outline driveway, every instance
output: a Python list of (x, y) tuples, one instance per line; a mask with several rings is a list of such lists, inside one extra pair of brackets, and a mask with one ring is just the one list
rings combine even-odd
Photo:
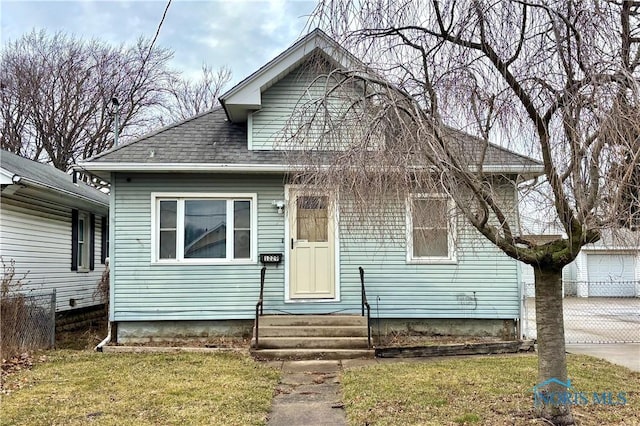
[(566, 344), (566, 351), (569, 353), (582, 354), (604, 359), (612, 363), (626, 367), (634, 371), (640, 372), (640, 344), (636, 343), (626, 343), (622, 344)]
[[(586, 343), (590, 344), (597, 343), (640, 343), (640, 298), (588, 298), (566, 297), (563, 304), (564, 308), (565, 338), (567, 343)], [(523, 332), (527, 338), (536, 338), (535, 309), (535, 298), (527, 298), (523, 315)]]

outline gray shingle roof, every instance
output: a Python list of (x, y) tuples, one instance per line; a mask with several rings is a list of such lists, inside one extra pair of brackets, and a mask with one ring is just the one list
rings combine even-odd
[(484, 157), (483, 165), (488, 166), (542, 166), (542, 163), (531, 158), (517, 153), (497, 145), (489, 143), (488, 144), (482, 139), (456, 129), (451, 128), (447, 128), (443, 132), (449, 143), (457, 148), (459, 158), (475, 164), (479, 162), (482, 154)]
[[(194, 117), (100, 154), (88, 160), (85, 166), (91, 169), (90, 163), (105, 163), (176, 164), (201, 164), (284, 165), (291, 164), (292, 158), (281, 151), (261, 151), (248, 149), (246, 123), (233, 123), (228, 120), (222, 108), (217, 108)], [(484, 166), (540, 166), (539, 162), (495, 145), (489, 145), (485, 155)], [(484, 142), (467, 134), (450, 129), (447, 136), (461, 146), (461, 150), (472, 159), (477, 157)]]
[(43, 164), (35, 161), (24, 158), (4, 150), (0, 150), (0, 167), (15, 176), (17, 175), (25, 181), (30, 181), (51, 188), (52, 190), (69, 193), (103, 205), (109, 205), (109, 196), (96, 189), (89, 186), (82, 182), (73, 183), (72, 176), (47, 164)]
[(268, 151), (249, 151), (247, 145), (247, 123), (239, 124), (230, 123), (223, 109), (219, 107), (210, 111), (162, 129), (139, 139), (104, 152), (88, 160), (90, 162), (164, 163), (204, 163), (231, 164), (283, 164), (284, 158), (282, 152)]

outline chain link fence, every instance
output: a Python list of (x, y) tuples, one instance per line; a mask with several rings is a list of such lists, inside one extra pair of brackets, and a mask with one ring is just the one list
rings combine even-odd
[[(565, 297), (563, 301), (565, 337), (566, 343), (640, 343), (640, 297)], [(536, 339), (536, 325), (535, 298), (525, 297), (523, 301), (523, 311), (522, 332), (526, 338)], [(611, 283), (600, 283), (594, 282), (584, 283), (580, 282), (576, 285), (587, 286), (591, 289), (611, 295)], [(637, 282), (625, 282), (620, 288), (625, 290), (629, 288), (636, 288)], [(599, 290), (599, 286), (607, 287)]]
[(55, 344), (55, 318), (56, 296), (55, 290), (47, 293), (25, 294), (14, 292), (2, 296), (0, 300), (0, 342), (1, 358), (6, 359), (28, 350), (52, 348)]

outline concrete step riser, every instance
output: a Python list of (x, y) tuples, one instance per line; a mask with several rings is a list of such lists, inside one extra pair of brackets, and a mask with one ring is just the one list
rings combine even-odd
[(260, 327), (275, 326), (304, 326), (317, 327), (326, 326), (330, 327), (337, 326), (367, 326), (367, 321), (366, 317), (358, 316), (338, 316), (328, 315), (324, 316), (312, 315), (302, 315), (298, 316), (282, 315), (277, 315), (273, 316), (264, 316), (260, 317)]
[(262, 337), (344, 337), (367, 337), (367, 328), (360, 326), (345, 326), (323, 327), (289, 326), (260, 326), (259, 331), (259, 336)]
[[(313, 338), (283, 337), (259, 337), (259, 349), (295, 349), (299, 348), (306, 349), (364, 349), (368, 347), (367, 338), (357, 337)], [(254, 342), (252, 344), (255, 348)]]
[(307, 350), (291, 349), (266, 349), (264, 350), (257, 350), (252, 351), (252, 355), (259, 359), (266, 360), (272, 359), (283, 360), (316, 360), (320, 359), (327, 360), (338, 360), (364, 358), (374, 358), (375, 354), (373, 350), (366, 350), (362, 349), (348, 350), (341, 349), (335, 350), (324, 350), (320, 349), (316, 350), (306, 349)]

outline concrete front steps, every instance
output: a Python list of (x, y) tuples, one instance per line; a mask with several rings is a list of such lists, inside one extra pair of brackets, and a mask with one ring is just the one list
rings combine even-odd
[(259, 322), (258, 347), (256, 347), (256, 331), (254, 326), (254, 337), (251, 342), (252, 354), (260, 359), (343, 359), (373, 357), (375, 352), (368, 347), (367, 330), (367, 317), (352, 315), (266, 315), (260, 317)]

